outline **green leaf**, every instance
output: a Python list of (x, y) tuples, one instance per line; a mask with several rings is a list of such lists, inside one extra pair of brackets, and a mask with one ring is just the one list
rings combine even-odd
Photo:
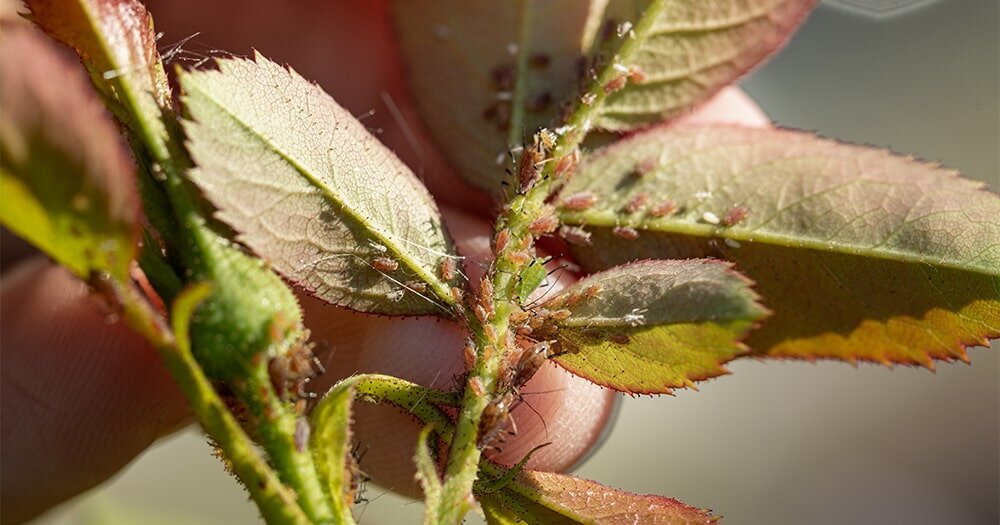
[(355, 394), (354, 383), (349, 381), (340, 383), (328, 392), (318, 404), (310, 416), (313, 430), (310, 440), (310, 447), (321, 481), (325, 484), (327, 493), (332, 501), (335, 514), (346, 524), (355, 523), (350, 511), (353, 502), (354, 480), (353, 474), (357, 468), (351, 455), (351, 440), (352, 406)]
[(363, 126), (319, 88), (295, 73), (257, 54), (255, 60), (229, 59), (217, 61), (218, 70), (181, 73), (183, 101), (190, 118), (185, 124), (191, 154), (197, 166), (189, 175), (218, 209), (218, 217), (239, 232), (237, 237), (287, 278), (327, 302), (362, 311), (394, 315), (450, 315), (457, 302), (450, 289), (458, 283), (458, 276), (441, 270), (442, 264), (457, 257), (432, 198), (408, 168), (366, 131)]
[(62, 58), (51, 44), (27, 27), (4, 26), (0, 52), (0, 192), (3, 196), (2, 223), (84, 279), (96, 271), (108, 271), (119, 281), (128, 279), (128, 268), (135, 255), (138, 203), (132, 167), (115, 128), (77, 66)]
[[(668, 525), (688, 525), (713, 523), (718, 520), (708, 511), (689, 506), (675, 499), (653, 495), (631, 493), (611, 488), (592, 481), (560, 474), (534, 471), (521, 471), (507, 487), (499, 492), (478, 496), (488, 521), (491, 525), (522, 524), (587, 524), (610, 525), (642, 523)], [(505, 469), (495, 467), (488, 470), (500, 473)]]
[(489, 192), (498, 192), (509, 161), (507, 151), (557, 116), (561, 101), (575, 92), (577, 60), (581, 52), (584, 27), (592, 4), (601, 4), (596, 0), (577, 0), (494, 2), (458, 0), (396, 0), (393, 5), (401, 51), (416, 101), (424, 122), (452, 165), (469, 182)]
[[(742, 1), (638, 0), (610, 0), (600, 23), (590, 26), (603, 28), (592, 35), (591, 56), (607, 55), (603, 63), (614, 61), (622, 75), (601, 87), (609, 95), (598, 108), (592, 124), (603, 129), (625, 131), (646, 126), (683, 114), (737, 80), (785, 44), (815, 5), (815, 0), (748, 0)], [(618, 54), (602, 53), (607, 48), (616, 53), (620, 46), (625, 53)], [(624, 45), (635, 39), (631, 46)]]
[[(757, 355), (811, 359), (830, 358), (933, 366), (933, 359), (966, 359), (964, 345), (985, 344), (1000, 331), (1000, 198), (954, 172), (880, 150), (842, 144), (793, 131), (720, 126), (694, 125), (653, 130), (631, 137), (590, 156), (560, 198), (588, 191), (597, 203), (583, 211), (562, 210), (563, 220), (592, 230), (591, 247), (573, 246), (580, 263), (591, 271), (642, 258), (720, 257), (736, 262), (738, 269), (756, 282), (756, 289), (776, 314), (746, 341)], [(633, 240), (621, 237), (624, 228), (633, 228), (639, 237)]]
[(727, 373), (722, 364), (747, 352), (746, 347), (739, 342), (754, 324), (766, 314), (747, 280), (731, 269), (729, 264), (708, 260), (643, 261), (617, 267), (587, 277), (562, 291), (542, 306), (550, 311), (568, 309), (569, 316), (556, 322), (555, 360), (565, 368), (598, 384), (629, 393), (668, 393), (674, 388), (691, 386), (693, 382)]

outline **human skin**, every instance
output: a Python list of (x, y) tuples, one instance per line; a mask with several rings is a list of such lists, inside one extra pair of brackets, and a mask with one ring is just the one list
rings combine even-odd
[[(122, 325), (111, 321), (108, 310), (67, 272), (34, 255), (5, 260), (0, 292), (2, 447), (0, 490), (4, 524), (22, 521), (111, 477), (155, 440), (191, 422), (185, 402), (151, 347)], [(265, 55), (294, 65), (306, 78), (314, 79), (355, 115), (376, 111), (364, 124), (384, 130), (378, 137), (421, 175), (443, 208), (446, 223), (465, 259), (465, 271), (474, 277), (484, 271), (489, 249), (489, 197), (471, 189), (452, 172), (419, 123), (419, 117), (409, 97), (382, 2), (298, 2), (274, 11), (264, 0), (205, 3), (174, 0), (148, 3), (166, 43), (200, 31), (197, 42), (243, 54), (253, 45)], [(430, 386), (448, 389), (461, 369), (462, 330), (457, 324), (428, 318), (387, 318), (351, 312), (302, 296), (305, 319), (328, 371), (311, 385), (318, 393), (348, 374), (358, 372), (388, 373)], [(513, 411), (518, 433), (506, 436), (495, 460), (514, 463), (536, 444), (553, 442), (533, 456), (531, 468), (561, 471), (582, 459), (598, 440), (613, 407), (613, 393), (575, 377), (549, 363), (523, 389), (525, 402)], [(359, 405), (355, 431), (366, 451), (363, 468), (385, 487), (415, 496), (412, 459), (417, 423), (391, 409)], [(768, 125), (768, 119), (744, 93), (729, 88), (682, 120)], [(383, 92), (392, 98), (413, 134), (409, 136), (386, 108)], [(576, 277), (562, 270), (555, 274), (563, 285)]]

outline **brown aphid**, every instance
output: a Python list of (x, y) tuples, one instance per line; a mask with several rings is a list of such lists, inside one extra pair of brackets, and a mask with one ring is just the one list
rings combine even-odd
[(387, 257), (376, 257), (371, 261), (371, 265), (377, 270), (383, 272), (391, 272), (396, 270), (399, 266), (397, 261), (391, 258)]
[(627, 334), (621, 333), (611, 333), (607, 335), (607, 339), (617, 344), (622, 345), (628, 344), (630, 342), (630, 338)]
[(575, 292), (566, 296), (562, 304), (564, 307), (570, 308), (575, 305), (586, 296), (581, 292)]
[(464, 303), (464, 292), (461, 288), (457, 287), (453, 287), (449, 290), (454, 300), (458, 303)]
[(486, 311), (480, 304), (476, 304), (473, 309), (477, 318), (481, 324), (485, 324), (488, 320), (488, 316)]
[(483, 359), (488, 361), (492, 356), (492, 355), (495, 351), (495, 347), (492, 345), (487, 345), (483, 348), (482, 357)]
[(550, 346), (548, 342), (541, 342), (534, 345), (520, 354), (511, 382), (511, 385), (516, 389), (518, 389), (529, 381), (548, 358)]
[(647, 203), (649, 199), (649, 194), (641, 192), (632, 197), (625, 206), (624, 209), (627, 213), (635, 213), (641, 210)]
[(744, 206), (736, 206), (727, 212), (722, 219), (722, 224), (727, 227), (731, 227), (745, 219), (749, 212), (748, 208)]
[(485, 391), (482, 384), (481, 380), (477, 377), (471, 377), (468, 382), (468, 387), (478, 396), (484, 395)]
[[(489, 324), (484, 324), (483, 329), (484, 335), (488, 341), (492, 342), (496, 342), (496, 334), (495, 330), (493, 326)], [(485, 349), (484, 351), (484, 359), (485, 357)]]
[(575, 211), (583, 211), (595, 205), (598, 199), (596, 195), (589, 191), (582, 191), (562, 198), (559, 205), (563, 208)]
[(602, 88), (606, 94), (611, 94), (616, 92), (624, 88), (628, 80), (628, 75), (620, 75), (611, 80), (604, 84)]
[(456, 265), (455, 260), (447, 256), (441, 263), (440, 267), (440, 271), (442, 279), (446, 281), (452, 281), (456, 276)]
[(567, 309), (559, 309), (549, 313), (549, 318), (555, 321), (560, 321), (566, 319), (572, 315), (571, 311)]
[(562, 157), (557, 162), (554, 171), (554, 177), (559, 178), (566, 178), (567, 180), (575, 173), (577, 165), (578, 165), (580, 156), (579, 150), (575, 149), (573, 152)]
[(506, 248), (510, 237), (510, 233), (508, 229), (504, 228), (497, 233), (494, 240), (494, 250), (498, 253), (502, 253)]
[(592, 284), (583, 291), (587, 298), (596, 298), (599, 293), (601, 288), (600, 285)]
[(418, 293), (422, 293), (426, 292), (427, 287), (425, 282), (419, 281), (407, 281), (405, 284), (406, 287), (412, 291)]
[(635, 173), (641, 176), (643, 176), (651, 172), (656, 168), (660, 161), (655, 157), (649, 157), (644, 159), (637, 164), (635, 168)]
[(511, 64), (501, 64), (493, 69), (491, 72), (491, 77), (495, 90), (500, 91), (510, 91), (514, 86), (515, 75), (514, 66)]
[(612, 233), (617, 236), (624, 239), (631, 240), (636, 240), (639, 236), (639, 232), (632, 227), (624, 226), (617, 226), (612, 229)]
[(475, 364), (476, 358), (473, 340), (467, 339), (463, 348), (463, 361), (465, 365), (466, 370), (472, 370)]
[(534, 112), (535, 113), (543, 111), (553, 104), (553, 98), (549, 91), (545, 91), (527, 100), (524, 107), (530, 112)]
[(637, 66), (630, 66), (627, 75), (629, 81), (633, 83), (639, 84), (643, 83), (646, 79), (646, 74), (642, 69)]
[(549, 66), (551, 62), (551, 58), (547, 54), (541, 53), (533, 53), (529, 58), (529, 66), (536, 68), (545, 68)]
[(509, 317), (510, 324), (518, 324), (522, 323), (528, 319), (529, 314), (526, 310), (518, 309), (511, 313)]
[(649, 211), (649, 215), (659, 218), (672, 214), (677, 210), (677, 205), (672, 201), (668, 200), (664, 200), (652, 207)]
[(531, 255), (525, 251), (515, 251), (517, 252), (512, 252), (507, 255), (510, 261), (517, 265), (524, 265), (530, 262), (532, 259)]
[(590, 246), (591, 242), (591, 233), (580, 227), (563, 225), (559, 230), (558, 233), (560, 237), (570, 244), (581, 246)]
[(535, 219), (529, 226), (529, 231), (536, 236), (540, 236), (548, 234), (556, 230), (560, 224), (554, 213), (554, 208), (547, 204), (541, 211), (540, 216)]
[(479, 436), (477, 442), (477, 447), (481, 449), (484, 448), (492, 442), (503, 429), (509, 415), (510, 406), (514, 397), (509, 393), (493, 400), (485, 407), (480, 421), (479, 430)]
[(520, 159), (518, 170), (518, 176), (519, 192), (524, 193), (531, 189), (539, 179), (540, 173), (540, 166), (545, 157), (544, 152), (537, 140), (537, 136), (534, 144), (525, 150)]

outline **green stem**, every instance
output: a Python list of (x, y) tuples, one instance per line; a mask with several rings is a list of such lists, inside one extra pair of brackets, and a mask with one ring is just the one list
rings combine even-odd
[[(516, 278), (534, 261), (534, 237), (529, 227), (545, 211), (545, 202), (560, 182), (554, 178), (556, 162), (546, 162), (537, 183), (524, 194), (516, 194), (509, 200), (496, 224), (496, 233), (507, 230), (508, 240), (501, 250), (494, 252), (495, 259), (487, 276), (493, 284), (493, 296), (488, 298), (494, 305), (494, 313), (479, 326), (472, 322), (470, 327), (476, 336), (477, 360), (467, 382), (477, 381), (484, 388), (481, 394), (466, 386), (447, 463), (440, 508), (427, 510), (435, 523), (459, 524), (471, 508), (472, 492), (482, 454), (477, 446), (478, 434), (482, 414), (496, 392), (498, 374), (510, 349), (503, 344), (510, 324), (510, 316), (518, 307), (515, 291)], [(590, 130), (592, 120), (607, 96), (602, 87), (622, 73), (613, 66), (626, 62), (642, 44), (664, 5), (664, 0), (652, 0), (635, 28), (635, 37), (626, 37), (615, 57), (588, 87), (589, 104), (577, 101), (549, 156), (557, 160), (573, 153), (580, 145)], [(532, 258), (528, 262), (514, 254), (523, 251), (531, 252)], [(526, 42), (522, 42), (518, 53), (528, 53)], [(468, 319), (476, 319), (473, 312), (467, 312)], [(493, 339), (486, 337), (485, 333), (493, 333)], [(488, 346), (493, 347), (492, 353), (485, 350)], [(523, 70), (518, 70), (518, 77), (523, 76)]]
[(157, 349), (167, 368), (185, 395), (197, 420), (229, 461), (233, 472), (244, 485), (258, 506), (266, 523), (304, 525), (311, 523), (296, 502), (296, 495), (285, 487), (261, 456), (251, 440), (233, 417), (192, 355), (188, 343), (187, 334), (190, 312), (208, 293), (207, 287), (196, 288), (181, 295), (176, 304), (173, 331), (167, 327), (161, 317), (149, 304), (138, 290), (112, 280), (91, 280), (95, 287), (116, 300), (123, 309), (124, 319), (135, 330), (146, 338)]

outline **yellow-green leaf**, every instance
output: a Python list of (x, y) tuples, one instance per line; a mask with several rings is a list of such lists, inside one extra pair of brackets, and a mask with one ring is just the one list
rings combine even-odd
[(674, 388), (690, 386), (693, 382), (727, 373), (722, 364), (748, 351), (740, 341), (754, 324), (768, 312), (759, 303), (747, 280), (731, 269), (729, 264), (710, 260), (657, 261), (651, 260), (619, 266), (584, 278), (546, 302), (543, 307), (551, 311), (567, 309), (570, 316), (557, 322), (555, 360), (565, 368), (596, 383), (628, 393), (668, 393)]
[[(619, 525), (640, 523), (658, 525), (690, 525), (715, 523), (718, 519), (709, 511), (689, 506), (675, 499), (661, 496), (631, 493), (611, 488), (592, 481), (560, 474), (534, 471), (521, 471), (506, 488), (498, 492), (478, 496), (488, 521), (492, 525), (525, 524), (574, 524)], [(495, 474), (501, 473), (503, 469), (497, 467), (486, 469)]]
[(412, 172), (326, 93), (294, 72), (259, 55), (253, 59), (229, 59), (217, 61), (218, 70), (185, 72), (180, 75), (184, 105), (189, 117), (184, 127), (196, 167), (189, 175), (218, 209), (218, 217), (235, 229), (239, 239), (287, 278), (327, 302), (363, 311), (395, 315), (451, 315), (457, 303), (450, 289), (458, 284), (458, 276), (441, 270), (442, 264), (457, 257), (433, 199)]
[[(756, 282), (756, 289), (775, 314), (746, 341), (756, 355), (802, 358), (831, 358), (932, 366), (932, 360), (966, 359), (965, 345), (983, 345), (1000, 331), (1000, 198), (954, 172), (880, 150), (842, 144), (793, 131), (718, 126), (694, 125), (652, 130), (624, 140), (589, 157), (562, 195), (591, 191), (597, 203), (583, 211), (562, 210), (562, 219), (592, 230), (591, 247), (573, 247), (581, 263), (589, 269), (600, 269), (631, 260), (649, 258), (722, 257), (737, 263), (737, 268)], [(622, 228), (632, 228), (639, 236), (631, 240), (621, 236)]]
[(339, 517), (341, 523), (347, 524), (355, 523), (350, 511), (353, 502), (354, 484), (354, 474), (357, 468), (351, 456), (351, 439), (352, 407), (355, 391), (353, 382), (347, 381), (340, 383), (330, 390), (317, 405), (310, 417), (312, 429), (309, 446), (317, 467), (319, 475), (333, 504), (334, 511)]
[(108, 271), (118, 280), (128, 279), (128, 265), (134, 257), (138, 204), (132, 167), (116, 130), (79, 68), (61, 57), (51, 44), (28, 27), (5, 25), (0, 41), (0, 189), (3, 196), (2, 223), (84, 279), (93, 271)]

